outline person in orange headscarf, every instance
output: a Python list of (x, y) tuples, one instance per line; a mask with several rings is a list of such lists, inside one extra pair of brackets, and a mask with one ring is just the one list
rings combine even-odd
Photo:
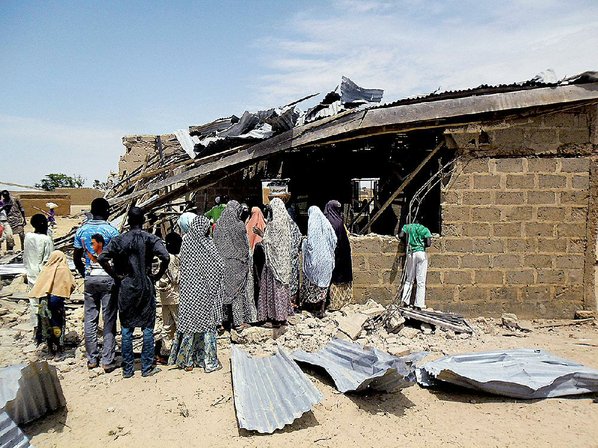
[(265, 256), (262, 244), (262, 237), (259, 233), (255, 233), (253, 229), (256, 228), (263, 234), (266, 224), (262, 210), (258, 207), (251, 207), (251, 214), (246, 224), (248, 236), (250, 252), (252, 257), (252, 271), (254, 298), (256, 305), (259, 294), (259, 287), (263, 268), (265, 261)]
[(38, 345), (46, 340), (50, 353), (62, 352), (64, 345), (64, 337), (66, 324), (64, 303), (65, 299), (69, 298), (75, 286), (75, 279), (68, 266), (66, 255), (62, 252), (57, 250), (52, 252), (46, 264), (42, 269), (28, 297), (40, 299), (37, 315), (38, 319), (36, 338)]

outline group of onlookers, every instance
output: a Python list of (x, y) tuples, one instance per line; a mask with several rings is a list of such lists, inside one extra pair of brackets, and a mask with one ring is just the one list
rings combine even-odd
[[(221, 368), (217, 355), (217, 335), (226, 325), (239, 332), (251, 325), (282, 326), (298, 307), (305, 307), (322, 316), (327, 304), (334, 308), (351, 301), (352, 286), (351, 253), (346, 229), (343, 222), (340, 202), (330, 201), (323, 212), (316, 206), (309, 207), (307, 235), (303, 236), (280, 198), (273, 198), (265, 212), (259, 207), (248, 208), (245, 204), (223, 198), (205, 215), (183, 212), (178, 221), (178, 230), (165, 235), (164, 240), (143, 230), (144, 214), (140, 208), (131, 207), (127, 216), (129, 230), (122, 234), (108, 222), (110, 204), (100, 197), (91, 203), (91, 216), (75, 233), (73, 260), (76, 269), (84, 279), (84, 329), (87, 366), (91, 369), (101, 366), (108, 373), (117, 367), (115, 355), (117, 324), (117, 315), (120, 320), (123, 376), (127, 378), (134, 374), (133, 331), (140, 327), (143, 337), (141, 364), (142, 376), (149, 376), (159, 372), (156, 363), (167, 363), (188, 370), (201, 366), (208, 372)], [(51, 352), (62, 350), (65, 326), (64, 300), (69, 297), (74, 287), (74, 279), (68, 267), (66, 256), (61, 251), (53, 251), (52, 239), (47, 235), (48, 221), (44, 215), (33, 215), (31, 222), (35, 230), (25, 237), (24, 259), (29, 279), (33, 321), (38, 342), (46, 341)], [(154, 330), (156, 315), (156, 291), (161, 299), (163, 324), (160, 351), (155, 358)], [(103, 346), (100, 354), (97, 337), (100, 312), (103, 319)], [(151, 267), (156, 257), (160, 262), (159, 267)]]

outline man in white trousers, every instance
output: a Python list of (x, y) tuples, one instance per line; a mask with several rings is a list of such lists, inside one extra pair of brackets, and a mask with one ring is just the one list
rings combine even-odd
[(428, 228), (418, 223), (405, 224), (397, 237), (405, 239), (406, 255), (405, 272), (405, 283), (403, 288), (401, 306), (409, 306), (414, 280), (416, 281), (417, 285), (415, 296), (414, 308), (420, 310), (425, 308), (425, 288), (428, 264), (427, 256), (425, 249), (431, 246), (431, 233)]

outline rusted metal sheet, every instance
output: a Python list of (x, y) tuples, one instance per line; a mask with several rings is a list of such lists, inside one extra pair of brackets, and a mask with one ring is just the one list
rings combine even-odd
[(23, 364), (6, 367), (0, 370), (0, 409), (6, 412), (17, 425), (21, 425), (30, 422), (64, 406), (66, 402), (57, 374), (56, 368), (43, 361), (41, 362), (34, 362), (27, 365)]
[(365, 348), (359, 344), (339, 339), (332, 339), (321, 351), (310, 353), (299, 350), (292, 353), (292, 358), (297, 361), (324, 368), (332, 378), (338, 390), (343, 393), (349, 392), (362, 391), (370, 388), (375, 390), (389, 392), (404, 388), (415, 384), (415, 370), (410, 363), (375, 348)]
[(260, 433), (271, 433), (290, 424), (322, 400), (322, 395), (291, 358), (281, 349), (274, 356), (260, 357), (253, 357), (233, 344), (231, 358), (234, 399), (238, 423), (241, 428), (256, 431)]

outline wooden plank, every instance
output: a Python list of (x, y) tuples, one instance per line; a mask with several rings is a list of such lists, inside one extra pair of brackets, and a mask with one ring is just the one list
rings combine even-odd
[(388, 207), (402, 192), (432, 158), (445, 144), (444, 140), (439, 143), (409, 175), (405, 178), (401, 184), (390, 196), (384, 203), (361, 232), (363, 234), (367, 233), (371, 228), (372, 224), (376, 222), (383, 213)]

